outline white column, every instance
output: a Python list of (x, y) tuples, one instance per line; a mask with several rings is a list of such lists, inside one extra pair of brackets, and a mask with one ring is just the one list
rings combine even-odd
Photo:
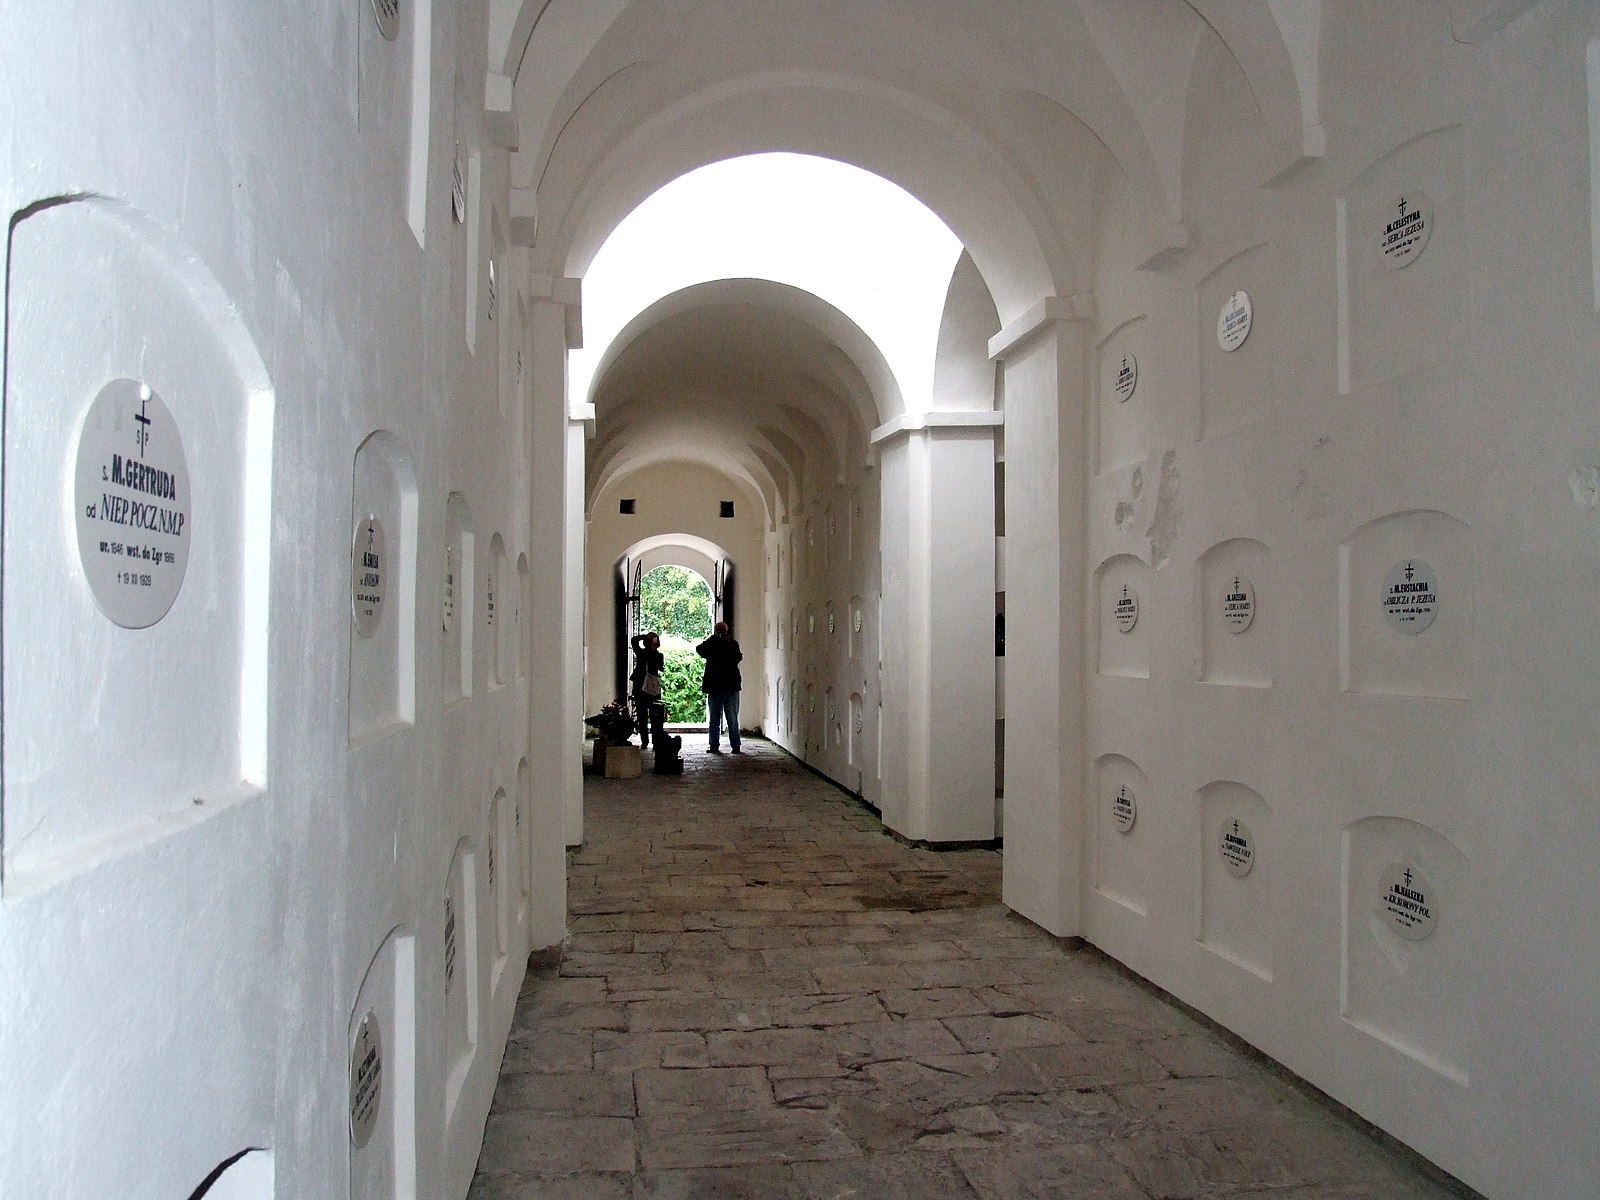
[[(532, 353), (527, 431), (529, 466), (530, 667), (529, 734), (532, 796), (530, 945), (536, 948), (558, 943), (565, 935), (566, 905), (565, 847), (574, 835), (581, 838), (581, 571), (582, 565), (581, 500), (573, 517), (573, 494), (581, 495), (583, 464), (581, 431), (574, 469), (567, 392), (567, 351), (574, 346), (579, 325), (577, 280), (535, 278), (530, 309)], [(570, 532), (573, 518), (579, 524), (576, 541)]]
[(1081, 609), (1084, 569), (1085, 404), (1083, 322), (1093, 311), (1090, 297), (1048, 298), (991, 340), (990, 355), (1002, 364), (1006, 463), (1004, 565), (1007, 616), (1004, 903), (1057, 936), (1080, 935), (1084, 845), (1084, 626)]
[(882, 806), (885, 824), (905, 836), (934, 843), (983, 840), (994, 837), (994, 601), (995, 597), (994, 432), (1002, 417), (994, 412), (937, 412), (901, 419), (873, 433), (881, 455), (884, 678), (881, 682), (885, 723)]

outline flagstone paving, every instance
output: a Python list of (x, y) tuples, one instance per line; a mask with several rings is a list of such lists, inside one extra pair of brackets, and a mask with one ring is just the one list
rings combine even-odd
[(532, 972), (523, 988), (470, 1200), (1017, 1200), (1079, 1197), (1124, 1200), (1270, 1196), (1282, 1200), (1436, 1200), (1469, 1194), (1430, 1177), (1411, 1160), (1127, 976), (1093, 950), (1066, 948), (999, 904), (1001, 855), (985, 849), (936, 853), (896, 843), (870, 812), (759, 739), (746, 739), (742, 756), (710, 757), (691, 733), (682, 775), (629, 780), (586, 780), (585, 845), (569, 856), (569, 937), (559, 968)]

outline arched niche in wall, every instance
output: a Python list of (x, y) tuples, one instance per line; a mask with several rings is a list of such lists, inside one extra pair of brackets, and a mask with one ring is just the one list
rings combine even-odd
[(1341, 612), (1340, 626), (1341, 682), (1345, 691), (1465, 699), (1470, 693), (1474, 581), (1470, 528), (1453, 516), (1435, 510), (1414, 510), (1392, 514), (1363, 525), (1341, 548), (1340, 572)]
[[(863, 695), (859, 692), (852, 692), (849, 698), (847, 733), (847, 764), (859, 768), (861, 756), (865, 706)], [(860, 770), (857, 774), (857, 785), (859, 791), (860, 779)]]
[(1120, 754), (1110, 753), (1097, 757), (1093, 765), (1092, 820), (1094, 843), (1094, 891), (1122, 908), (1143, 918), (1147, 913), (1148, 887), (1160, 865), (1155, 858), (1159, 817), (1144, 773), (1132, 760)]
[(473, 677), (475, 590), (475, 546), (471, 508), (462, 493), (450, 493), (446, 505), (444, 560), (441, 581), (441, 624), (443, 636), (441, 675), (442, 692), (446, 705), (472, 695)]
[[(1285, 348), (1286, 340), (1298, 345), (1299, 339), (1285, 339), (1283, 331), (1296, 329), (1295, 318), (1285, 310), (1290, 292), (1283, 279), (1280, 259), (1266, 243), (1238, 251), (1207, 274), (1195, 287), (1199, 370), (1198, 409), (1195, 419), (1197, 440), (1256, 423), (1272, 413), (1286, 395), (1293, 394), (1298, 383), (1296, 357)], [(1238, 342), (1236, 333), (1225, 342), (1221, 332), (1224, 308), (1228, 307), (1230, 329), (1242, 328), (1231, 323), (1243, 304), (1249, 306), (1248, 335)]]
[(1149, 572), (1145, 562), (1132, 555), (1123, 554), (1106, 559), (1095, 573), (1095, 605), (1092, 618), (1094, 625), (1097, 669), (1100, 674), (1133, 678), (1149, 678), (1149, 617), (1146, 611)]
[(516, 921), (519, 926), (526, 921), (530, 897), (531, 874), (528, 835), (530, 828), (532, 797), (531, 768), (527, 758), (522, 758), (517, 765), (517, 786), (513, 825), (516, 874)]
[(1277, 926), (1276, 865), (1273, 858), (1274, 842), (1270, 805), (1253, 789), (1233, 781), (1214, 781), (1199, 790), (1198, 872), (1200, 889), (1196, 935), (1211, 953), (1267, 981), (1273, 980)]
[(1097, 395), (1094, 407), (1095, 469), (1097, 473), (1142, 461), (1149, 454), (1151, 394), (1154, 385), (1141, 370), (1145, 364), (1154, 362), (1154, 347), (1147, 344), (1145, 314), (1139, 314), (1116, 325), (1097, 343)]
[(527, 553), (520, 553), (517, 560), (517, 600), (514, 623), (515, 630), (516, 674), (518, 679), (527, 678), (532, 647), (531, 581)]
[(477, 856), (470, 839), (463, 838), (457, 843), (447, 875), (441, 912), (441, 973), (443, 988), (443, 1035), (446, 1076), (446, 1124), (452, 1122), (479, 1043), (480, 999)]
[(194, 1193), (189, 1200), (273, 1200), (275, 1193), (275, 1162), (273, 1152), (267, 1149), (249, 1149), (222, 1163)]
[(11, 225), (5, 288), (3, 670), (3, 887), (9, 897), (44, 888), (151, 837), (182, 830), (265, 788), (274, 397), (264, 365), (232, 302), (193, 251), (131, 209), (95, 197), (47, 202), (18, 215)]
[(351, 591), (349, 633), (348, 735), (352, 745), (415, 721), (416, 551), (418, 500), (413, 464), (400, 438), (387, 431), (375, 431), (360, 444), (354, 455), (351, 515)]
[(1336, 205), (1338, 258), (1345, 285), (1341, 290), (1339, 361), (1342, 391), (1349, 393), (1394, 379), (1415, 375), (1460, 361), (1466, 346), (1468, 289), (1464, 285), (1468, 240), (1464, 219), (1464, 130), (1458, 124), (1416, 135), (1381, 156), (1357, 176)]
[(511, 659), (513, 643), (511, 625), (507, 619), (506, 570), (506, 553), (502, 536), (497, 532), (491, 536), (485, 572), (484, 620), (486, 645), (489, 658), (489, 681), (491, 689), (503, 686), (512, 675)]
[(1269, 558), (1267, 547), (1256, 539), (1233, 538), (1214, 545), (1199, 558), (1196, 582), (1196, 620), (1200, 636), (1199, 679), (1213, 683), (1260, 688), (1272, 686), (1270, 632), (1275, 622), (1271, 601), (1267, 598)]
[(491, 799), (486, 817), (485, 870), (486, 898), (491, 910), (492, 941), (490, 959), (491, 995), (496, 991), (509, 956), (516, 857), (516, 846), (510, 825), (511, 811), (504, 788), (498, 788)]
[(350, 1197), (354, 1200), (398, 1200), (411, 1196), (417, 1170), (417, 1124), (416, 981), (415, 938), (398, 928), (390, 932), (369, 964), (349, 1015), (346, 1038)]
[(1470, 862), (1448, 838), (1426, 825), (1395, 816), (1371, 816), (1351, 823), (1344, 831), (1345, 935), (1341, 1015), (1353, 1025), (1460, 1085), (1468, 1084), (1467, 1046), (1474, 1019), (1469, 912)]

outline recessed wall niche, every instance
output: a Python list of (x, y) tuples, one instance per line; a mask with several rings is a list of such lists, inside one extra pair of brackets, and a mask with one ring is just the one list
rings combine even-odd
[(513, 819), (514, 841), (516, 857), (516, 921), (519, 926), (526, 920), (530, 895), (530, 871), (527, 839), (530, 829), (532, 798), (531, 769), (527, 758), (519, 760), (517, 771), (517, 796)]
[(1470, 528), (1449, 514), (1430, 509), (1391, 514), (1362, 526), (1341, 548), (1341, 680), (1345, 691), (1465, 699), (1468, 695), (1474, 588)]
[(1146, 777), (1133, 761), (1119, 754), (1104, 754), (1095, 760), (1092, 799), (1094, 815), (1094, 889), (1101, 895), (1141, 917), (1147, 914), (1146, 883), (1153, 868), (1152, 849), (1158, 839), (1154, 831), (1159, 825)]
[[(1203, 438), (1260, 421), (1292, 386), (1294, 363), (1274, 337), (1274, 330), (1283, 327), (1284, 317), (1278, 297), (1275, 260), (1267, 243), (1241, 250), (1209, 273), (1196, 287), (1196, 335), (1199, 347), (1200, 381), (1197, 438)], [(1230, 353), (1218, 343), (1219, 314), (1230, 297), (1241, 290), (1249, 296), (1251, 313), (1248, 338)]]
[(491, 958), (491, 993), (496, 986), (506, 964), (509, 951), (517, 849), (511, 824), (512, 814), (505, 790), (497, 789), (490, 803), (486, 824), (487, 839), (485, 869), (487, 897), (493, 912), (493, 952)]
[[(11, 226), (6, 289), (3, 646), (3, 879), (7, 897), (50, 885), (134, 843), (183, 829), (266, 786), (268, 600), (270, 595), (273, 401), (271, 382), (234, 305), (192, 250), (126, 207), (96, 198), (38, 205)], [(82, 703), (40, 704), (40, 696), (96, 698)]]
[(446, 1075), (446, 1123), (452, 1121), (478, 1045), (480, 1023), (477, 856), (469, 839), (459, 840), (448, 871), (440, 916)]
[(1200, 890), (1197, 937), (1207, 950), (1267, 981), (1273, 980), (1274, 945), (1277, 929), (1272, 817), (1269, 805), (1259, 794), (1239, 782), (1217, 781), (1200, 788), (1198, 853)]
[(1470, 939), (1467, 918), (1468, 859), (1446, 838), (1427, 826), (1400, 817), (1372, 816), (1350, 824), (1344, 834), (1345, 942), (1343, 960), (1342, 1015), (1352, 1024), (1460, 1085), (1468, 1084), (1467, 1044), (1473, 1016), (1469, 1005), (1442, 1000), (1472, 995), (1469, 965)]
[(1463, 129), (1458, 124), (1425, 133), (1390, 151), (1357, 176), (1337, 206), (1338, 258), (1340, 269), (1340, 373), (1343, 392), (1433, 369), (1458, 360), (1464, 349), (1468, 289), (1463, 286), (1465, 241), (1460, 218), (1463, 202)]
[(1274, 622), (1271, 603), (1263, 590), (1268, 580), (1268, 548), (1259, 541), (1237, 537), (1214, 545), (1199, 560), (1196, 584), (1196, 618), (1200, 634), (1200, 680), (1213, 683), (1262, 688), (1271, 687), (1270, 633)]
[(351, 515), (351, 591), (349, 621), (348, 735), (351, 745), (413, 722), (415, 713), (416, 547), (418, 499), (413, 466), (402, 441), (392, 433), (380, 430), (367, 436), (354, 455)]
[(354, 1200), (395, 1200), (408, 1194), (404, 1185), (416, 1178), (416, 1035), (415, 938), (397, 929), (389, 933), (369, 965), (349, 1017), (346, 1046), (347, 1057), (350, 1197)]
[(445, 702), (459, 701), (471, 695), (473, 690), (475, 547), (471, 509), (461, 493), (451, 493), (447, 500), (444, 558), (440, 583), (443, 643), (441, 685)]
[(1145, 607), (1149, 571), (1145, 563), (1133, 555), (1117, 555), (1102, 563), (1095, 575), (1095, 621), (1098, 672), (1105, 675), (1139, 678), (1149, 677), (1149, 620)]
[(490, 663), (489, 677), (491, 687), (499, 688), (510, 678), (513, 641), (511, 622), (507, 619), (506, 570), (506, 554), (502, 536), (496, 532), (491, 538), (485, 578), (484, 619), (486, 640)]
[(1142, 336), (1146, 328), (1145, 316), (1141, 314), (1120, 324), (1104, 337), (1098, 345), (1098, 396), (1096, 406), (1096, 471), (1101, 472), (1140, 461), (1148, 454), (1150, 383), (1141, 376), (1139, 351), (1144, 348)]

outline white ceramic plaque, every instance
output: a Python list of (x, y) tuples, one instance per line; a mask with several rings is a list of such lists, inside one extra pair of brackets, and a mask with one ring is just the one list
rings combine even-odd
[(384, 606), (388, 573), (384, 535), (381, 523), (375, 515), (369, 514), (357, 524), (352, 543), (352, 612), (356, 631), (363, 638), (370, 638), (381, 623)]
[(836, 620), (834, 612), (830, 608), (827, 614), (827, 626), (829, 635), (834, 635), (836, 628)]
[(1394, 205), (1387, 211), (1379, 236), (1379, 250), (1387, 267), (1391, 269), (1403, 268), (1420, 256), (1430, 236), (1433, 222), (1433, 211), (1430, 199), (1423, 192), (1410, 192), (1398, 197)]
[(1431, 884), (1414, 868), (1398, 863), (1387, 867), (1380, 878), (1379, 910), (1392, 929), (1406, 939), (1416, 941), (1426, 940), (1434, 933), (1437, 921), (1436, 898)]
[(496, 619), (497, 592), (495, 571), (492, 566), (486, 572), (486, 604), (485, 619), (486, 627), (490, 629), (494, 627)]
[(1419, 559), (1409, 559), (1393, 566), (1385, 577), (1383, 591), (1383, 609), (1385, 617), (1393, 627), (1406, 634), (1420, 634), (1435, 621), (1439, 605), (1438, 577), (1430, 565)]
[(448, 993), (453, 983), (457, 953), (457, 921), (453, 897), (447, 894), (444, 904), (445, 919), (444, 926), (444, 962), (445, 988)]
[(1224, 352), (1232, 352), (1242, 346), (1250, 333), (1253, 317), (1253, 307), (1248, 293), (1240, 290), (1229, 296), (1222, 306), (1217, 320), (1217, 336), (1218, 344)]
[(1136, 358), (1133, 354), (1123, 354), (1114, 380), (1113, 387), (1119, 403), (1128, 401), (1136, 390), (1138, 378), (1138, 366)]
[(1128, 585), (1124, 584), (1113, 599), (1112, 610), (1112, 617), (1117, 629), (1124, 634), (1131, 632), (1137, 623), (1139, 612), (1139, 603), (1137, 593)]
[(1246, 577), (1236, 574), (1230, 581), (1224, 593), (1222, 604), (1223, 623), (1229, 632), (1235, 634), (1243, 633), (1252, 624), (1255, 608), (1255, 598), (1252, 582)]
[(192, 534), (190, 485), (180, 431), (164, 403), (149, 387), (127, 378), (106, 383), (89, 407), (80, 430), (76, 457), (74, 507), (80, 561), (94, 600), (107, 617), (123, 628), (145, 628), (161, 620), (173, 605), (184, 579)]
[(862, 629), (862, 611), (858, 608), (853, 611), (852, 618), (853, 627), (855, 632), (860, 633)]
[(487, 883), (490, 889), (494, 887), (496, 870), (496, 838), (495, 833), (491, 831), (487, 840), (486, 855), (486, 871)]
[(453, 546), (446, 546), (446, 560), (443, 583), (442, 620), (443, 630), (448, 632), (452, 629), (455, 609), (455, 568)]
[(381, 1108), (383, 1071), (383, 1050), (380, 1026), (375, 1012), (370, 1009), (362, 1016), (350, 1053), (349, 1076), (350, 1137), (358, 1149), (366, 1146), (372, 1137)]
[(816, 620), (814, 611), (808, 611), (807, 615), (808, 633), (814, 634), (816, 625)]
[(1114, 822), (1119, 832), (1126, 834), (1133, 829), (1136, 819), (1136, 796), (1123, 784), (1118, 789), (1112, 800), (1112, 813)]
[(1224, 821), (1220, 829), (1219, 850), (1225, 869), (1235, 878), (1243, 878), (1249, 875), (1253, 868), (1255, 850), (1253, 836), (1247, 825), (1235, 817)]

